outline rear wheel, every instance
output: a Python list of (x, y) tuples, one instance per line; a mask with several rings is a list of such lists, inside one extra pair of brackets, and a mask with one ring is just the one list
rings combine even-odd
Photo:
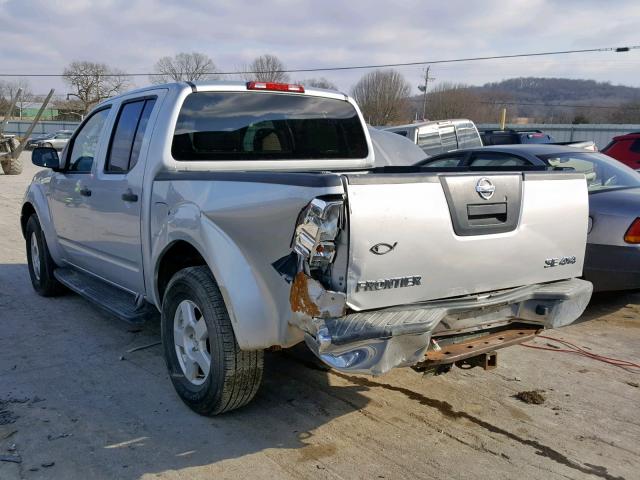
[(263, 368), (263, 350), (241, 350), (237, 343), (221, 293), (208, 267), (187, 267), (175, 274), (167, 287), (162, 306), (162, 338), (165, 358), (172, 382), (179, 396), (188, 406), (199, 414), (212, 416), (244, 406), (255, 396), (261, 383)]
[(26, 227), (26, 248), (28, 267), (32, 285), (35, 291), (42, 296), (54, 296), (63, 292), (64, 288), (57, 280), (54, 275), (55, 264), (49, 253), (48, 247), (37, 216), (34, 214), (28, 219)]

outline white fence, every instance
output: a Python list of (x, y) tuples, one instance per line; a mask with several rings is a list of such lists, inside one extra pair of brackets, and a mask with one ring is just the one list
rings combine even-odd
[[(507, 125), (507, 128), (520, 129), (539, 129), (551, 135), (557, 142), (588, 140), (593, 140), (600, 149), (604, 148), (611, 140), (615, 136), (622, 135), (633, 132), (640, 132), (640, 125), (636, 124), (579, 124), (575, 125), (569, 124), (526, 124), (524, 125)], [(499, 128), (499, 124), (479, 124), (477, 128)]]

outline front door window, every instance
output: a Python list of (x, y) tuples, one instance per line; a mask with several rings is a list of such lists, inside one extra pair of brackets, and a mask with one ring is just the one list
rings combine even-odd
[(93, 114), (82, 127), (73, 141), (73, 145), (69, 156), (68, 171), (75, 173), (88, 173), (91, 171), (95, 156), (98, 148), (98, 144), (104, 129), (105, 123), (109, 113), (109, 109), (105, 108)]

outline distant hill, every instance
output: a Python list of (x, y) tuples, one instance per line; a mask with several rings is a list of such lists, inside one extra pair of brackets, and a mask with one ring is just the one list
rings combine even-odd
[[(557, 78), (519, 77), (478, 86), (435, 84), (429, 91), (427, 102), (427, 117), (433, 119), (448, 118), (452, 115), (463, 116), (479, 121), (497, 121), (497, 111), (504, 105), (507, 109), (509, 118), (524, 117), (543, 122), (582, 123), (640, 123), (640, 88), (595, 81)], [(422, 95), (416, 95), (410, 99), (414, 115), (420, 116), (422, 108)], [(459, 108), (451, 108), (457, 101)]]
[(482, 94), (494, 94), (498, 92), (508, 94), (516, 101), (520, 102), (581, 104), (598, 105), (616, 105), (640, 101), (640, 88), (612, 84), (608, 82), (597, 82), (593, 80), (581, 80), (561, 78), (550, 78), (520, 77), (487, 84), (480, 87), (472, 87), (472, 90)]

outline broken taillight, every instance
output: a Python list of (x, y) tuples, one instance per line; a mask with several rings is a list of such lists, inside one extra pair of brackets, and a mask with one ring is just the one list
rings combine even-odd
[(246, 86), (248, 90), (280, 91), (296, 93), (304, 93), (305, 91), (304, 86), (296, 84), (291, 84), (272, 82), (263, 82), (249, 81)]
[(326, 266), (332, 262), (335, 256), (335, 240), (339, 232), (343, 206), (342, 200), (327, 200), (315, 197), (304, 210), (300, 221), (296, 228), (294, 242), (294, 251), (309, 261), (309, 266), (316, 268)]
[(636, 218), (626, 232), (624, 237), (624, 241), (631, 244), (640, 244), (640, 218)]

